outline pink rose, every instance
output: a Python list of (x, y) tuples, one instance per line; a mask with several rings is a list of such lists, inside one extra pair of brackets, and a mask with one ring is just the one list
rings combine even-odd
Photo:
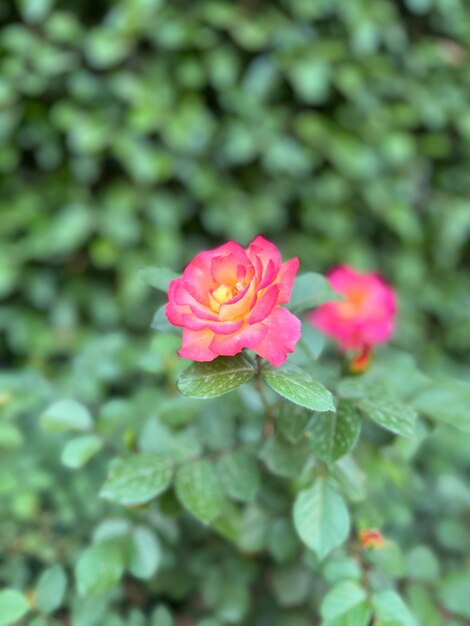
[(165, 312), (170, 323), (183, 327), (182, 348), (178, 351), (181, 357), (197, 361), (210, 361), (221, 355), (233, 356), (247, 347), (276, 367), (281, 365), (294, 348), (300, 337), (300, 320), (280, 305), (288, 302), (299, 263), (296, 257), (282, 264), (279, 249), (259, 235), (246, 249), (232, 241), (212, 250), (202, 252), (195, 257), (185, 269), (182, 276), (170, 283), (168, 295), (169, 299)]
[(386, 342), (392, 334), (394, 326), (394, 318), (396, 310), (396, 298), (393, 290), (379, 275), (371, 273), (360, 273), (347, 266), (341, 266), (332, 270), (328, 275), (331, 286), (335, 291), (344, 296), (345, 300), (329, 302), (320, 306), (309, 314), (309, 321), (320, 330), (337, 341), (342, 350), (355, 350), (366, 351), (376, 344)]

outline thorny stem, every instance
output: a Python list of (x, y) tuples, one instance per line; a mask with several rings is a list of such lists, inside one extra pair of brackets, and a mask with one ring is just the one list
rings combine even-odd
[(255, 382), (256, 389), (260, 397), (263, 407), (265, 411), (265, 421), (264, 426), (263, 433), (266, 438), (272, 435), (274, 431), (274, 421), (272, 413), (272, 408), (268, 401), (266, 397), (264, 386), (261, 374), (262, 361), (261, 357), (257, 356), (257, 372)]

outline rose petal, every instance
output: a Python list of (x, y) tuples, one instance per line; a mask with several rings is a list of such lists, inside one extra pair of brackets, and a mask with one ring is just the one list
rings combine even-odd
[(210, 345), (214, 337), (214, 333), (208, 329), (197, 331), (193, 331), (184, 327), (183, 331), (182, 346), (178, 353), (183, 358), (201, 362), (211, 361), (216, 358), (217, 354), (210, 349)]
[(279, 270), (281, 265), (281, 258), (280, 253), (276, 246), (262, 237), (263, 236), (257, 236), (253, 242), (248, 246), (247, 255), (254, 264), (254, 257), (258, 256), (261, 261), (264, 268), (268, 266), (269, 262), (272, 262), (276, 274)]
[(224, 256), (217, 256), (212, 259), (211, 266), (211, 273), (212, 277), (217, 284), (223, 284), (231, 286), (235, 285), (238, 281), (239, 267), (246, 268), (252, 266), (244, 250), (240, 246), (240, 249)]
[(251, 348), (261, 342), (267, 332), (268, 328), (260, 323), (255, 325), (247, 325), (240, 331), (231, 335), (215, 335), (211, 344), (211, 350), (219, 355), (232, 356), (241, 352), (243, 348)]
[(249, 324), (254, 324), (267, 318), (277, 303), (279, 295), (279, 289), (278, 285), (270, 285), (262, 294), (258, 296), (258, 300), (251, 310), (246, 319)]
[(295, 257), (282, 264), (277, 277), (276, 281), (279, 285), (280, 289), (278, 304), (283, 304), (289, 302), (293, 283), (299, 267), (299, 261), (297, 257)]
[(182, 316), (184, 327), (196, 331), (208, 328), (217, 334), (228, 335), (238, 331), (243, 325), (243, 320), (223, 322), (219, 321), (212, 321), (199, 319), (191, 315), (186, 314)]
[(270, 362), (273, 366), (277, 367), (283, 364), (287, 358), (287, 354), (293, 352), (301, 334), (301, 323), (299, 319), (286, 309), (277, 306), (267, 319), (260, 323), (267, 328), (267, 332), (262, 341), (252, 348), (258, 355)]

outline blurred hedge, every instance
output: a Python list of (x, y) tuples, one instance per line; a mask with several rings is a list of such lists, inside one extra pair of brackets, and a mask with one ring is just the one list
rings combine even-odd
[(403, 294), (400, 341), (420, 348), (431, 364), (440, 358), (431, 345), (436, 343), (462, 360), (470, 346), (470, 295), (465, 280), (470, 224), (470, 145), (469, 78), (470, 8), (461, 0), (363, 0), (205, 1), (123, 0), (116, 2), (22, 0), (1, 5), (3, 24), (0, 42), (0, 168), (2, 175), (0, 278), (2, 340), (12, 359), (52, 359), (74, 349), (79, 336), (90, 329), (129, 328), (132, 332), (146, 329), (152, 304), (136, 270), (150, 263), (179, 267), (200, 247), (230, 237), (244, 243), (261, 231), (278, 242), (288, 254), (299, 254), (304, 268), (326, 269), (339, 260), (382, 270)]
[[(61, 393), (70, 394), (98, 409), (103, 423), (119, 427), (116, 437), (131, 441), (153, 402), (164, 400), (165, 387), (154, 382), (167, 369), (177, 370), (174, 338), (150, 337), (149, 323), (157, 302), (137, 273), (147, 265), (167, 265), (179, 270), (195, 251), (230, 238), (245, 243), (260, 232), (277, 242), (286, 255), (299, 255), (303, 269), (325, 270), (339, 261), (382, 271), (400, 292), (400, 326), (395, 342), (418, 354), (423, 368), (469, 375), (470, 330), (468, 277), (470, 221), (470, 8), (466, 0), (244, 0), (118, 0), (19, 0), (1, 4), (0, 63), (0, 354), (4, 370), (0, 376), (0, 447), (8, 462), (1, 468), (0, 511), (3, 549), (11, 555), (0, 563), (0, 577), (11, 584), (28, 585), (42, 565), (58, 560), (71, 563), (102, 514), (95, 495), (104, 467), (70, 476), (59, 467), (57, 444), (37, 429), (37, 408)], [(463, 499), (450, 507), (453, 491), (445, 484), (433, 502), (428, 503), (428, 492), (455, 461), (463, 473), (466, 439), (446, 433), (439, 444), (431, 440), (421, 459), (423, 476), (414, 478), (400, 503), (396, 492), (406, 487), (406, 477), (383, 461), (384, 480), (396, 481), (391, 518), (406, 527), (411, 506), (435, 519), (437, 540), (453, 564), (468, 544), (464, 521), (452, 519), (464, 509)]]

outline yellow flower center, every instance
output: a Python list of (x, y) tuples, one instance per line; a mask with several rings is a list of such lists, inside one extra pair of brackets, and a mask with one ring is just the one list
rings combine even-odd
[(215, 299), (217, 303), (222, 304), (230, 300), (234, 297), (232, 289), (226, 285), (221, 285), (212, 292), (212, 297)]
[(233, 287), (223, 284), (219, 285), (210, 295), (211, 308), (214, 312), (218, 313), (221, 304), (223, 304), (231, 300), (235, 297), (245, 288), (245, 284), (242, 282), (237, 282)]

